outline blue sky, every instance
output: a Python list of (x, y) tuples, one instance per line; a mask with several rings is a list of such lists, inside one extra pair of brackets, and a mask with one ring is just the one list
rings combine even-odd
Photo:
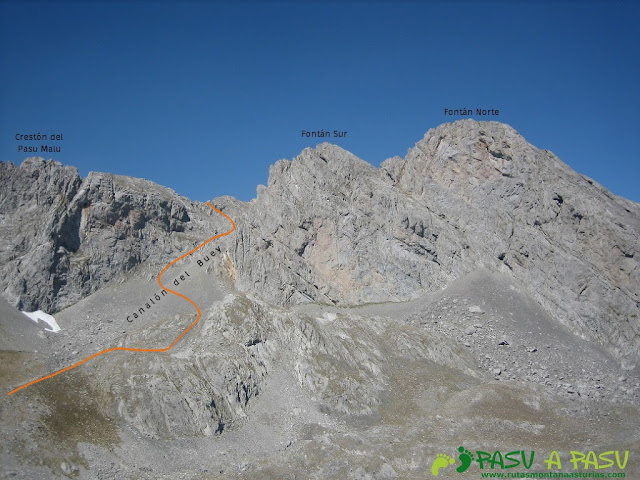
[(38, 3), (0, 2), (0, 160), (19, 163), (27, 156), (16, 151), (19, 144), (38, 145), (42, 142), (16, 142), (15, 133), (63, 133), (62, 151), (46, 156), (77, 167), (83, 176), (92, 170), (149, 178), (197, 201), (228, 194), (245, 201), (254, 197), (256, 186), (267, 182), (269, 165), (281, 158), (292, 158), (318, 140), (301, 138), (301, 130), (329, 129), (348, 130), (347, 138), (330, 140), (375, 165), (393, 155), (403, 155), (431, 128), (452, 119), (443, 115), (443, 107), (499, 107), (499, 120), (510, 124), (537, 147), (549, 149), (576, 170), (595, 179), (615, 193), (640, 202), (639, 120), (640, 106), (640, 7), (638, 2), (319, 2), (308, 3), (168, 2)]

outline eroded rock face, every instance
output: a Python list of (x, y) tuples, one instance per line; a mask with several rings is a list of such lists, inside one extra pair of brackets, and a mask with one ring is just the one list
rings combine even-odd
[(466, 272), (473, 264), (464, 251), (464, 241), (448, 223), (383, 180), (376, 168), (334, 145), (322, 144), (315, 149), (307, 149), (292, 162), (281, 160), (271, 168), (268, 187), (259, 187), (257, 199), (232, 211), (238, 216), (239, 234), (222, 242), (231, 252), (238, 271), (237, 287), (254, 291), (267, 301), (283, 304), (293, 304), (311, 301), (342, 304), (406, 300), (417, 296), (426, 290), (442, 287), (459, 272)]
[(268, 301), (286, 305), (311, 301), (340, 304), (409, 300), (426, 291), (438, 289), (464, 274), (481, 267), (509, 273), (528, 285), (532, 295), (555, 317), (586, 338), (595, 339), (606, 345), (629, 369), (635, 365), (640, 344), (638, 247), (640, 230), (639, 204), (615, 196), (593, 181), (573, 171), (550, 152), (536, 149), (506, 124), (465, 120), (432, 129), (404, 158), (389, 158), (378, 170), (335, 145), (325, 144), (306, 150), (292, 162), (281, 160), (271, 168), (268, 186), (259, 188), (257, 199), (246, 205), (219, 198), (237, 218), (239, 234), (222, 240), (223, 249), (228, 250), (237, 271), (237, 288), (256, 293)]
[(38, 158), (29, 158), (19, 167), (12, 164), (0, 164), (2, 187), (0, 205), (2, 246), (0, 253), (2, 268), (2, 290), (5, 297), (20, 309), (54, 312), (72, 304), (103, 286), (106, 282), (144, 262), (161, 263), (170, 259), (188, 245), (200, 239), (204, 233), (197, 233), (192, 240), (188, 233), (194, 226), (187, 211), (194, 211), (196, 215), (204, 210), (172, 191), (145, 180), (92, 172), (83, 181), (74, 168)]
[[(551, 153), (528, 144), (513, 128), (500, 123), (465, 120), (431, 129), (404, 158), (393, 157), (377, 168), (336, 146), (327, 143), (303, 151), (294, 161), (280, 160), (271, 167), (268, 186), (259, 186), (257, 198), (246, 204), (225, 196), (212, 201), (235, 220), (238, 231), (215, 242), (215, 273), (242, 292), (250, 292), (270, 304), (287, 305), (314, 302), (343, 305), (407, 300), (448, 285), (451, 281), (481, 267), (515, 276), (547, 311), (581, 336), (601, 342), (629, 369), (636, 364), (640, 347), (640, 277), (637, 254), (640, 234), (640, 205), (618, 197), (570, 168)], [(210, 209), (145, 180), (94, 173), (82, 181), (74, 169), (32, 158), (19, 167), (3, 164), (1, 205), (3, 235), (1, 284), (5, 297), (20, 308), (55, 310), (74, 303), (111, 279), (143, 262), (162, 265), (216, 232)], [(44, 207), (33, 208), (34, 200)]]
[[(274, 307), (246, 295), (230, 294), (207, 311), (192, 333), (167, 355), (132, 355), (128, 351), (106, 356), (97, 364), (93, 380), (99, 383), (100, 389), (110, 393), (115, 411), (128, 425), (149, 438), (173, 438), (215, 435), (240, 426), (250, 417), (250, 406), (264, 391), (268, 382), (274, 382), (274, 371), (285, 369), (323, 413), (361, 416), (374, 415), (388, 396), (387, 388), (391, 375), (408, 363), (416, 363), (436, 370), (442, 365), (482, 379), (483, 374), (476, 371), (466, 352), (452, 339), (405, 326), (403, 322), (381, 316), (359, 316), (343, 312), (318, 315)], [(131, 344), (163, 345), (169, 343), (168, 335), (188, 323), (185, 318), (176, 318), (160, 325), (153, 324), (137, 332)]]
[[(99, 366), (100, 388), (111, 393), (117, 414), (130, 426), (146, 436), (154, 438), (176, 438), (192, 436), (210, 436), (221, 433), (226, 429), (241, 422), (246, 418), (249, 401), (262, 391), (274, 339), (268, 332), (270, 315), (257, 304), (250, 302), (243, 297), (235, 298), (230, 296), (206, 314), (192, 335), (168, 355), (110, 355)], [(185, 318), (178, 317), (160, 325), (153, 325), (138, 332), (133, 343), (159, 345), (170, 343), (172, 337), (189, 323)]]
[(2, 246), (0, 250), (0, 263), (2, 270), (2, 289), (5, 297), (13, 304), (23, 309), (36, 310), (40, 306), (51, 307), (62, 286), (60, 271), (65, 269), (65, 262), (58, 251), (74, 243), (73, 235), (69, 238), (57, 234), (65, 220), (65, 214), (78, 190), (82, 181), (74, 167), (63, 167), (59, 162), (46, 162), (38, 158), (29, 158), (19, 167), (9, 164), (0, 163), (0, 209)]
[(394, 186), (429, 203), (459, 229), (469, 242), (469, 249), (478, 259), (478, 263), (494, 269), (507, 270), (529, 287), (530, 293), (558, 319), (586, 338), (596, 339), (612, 348), (616, 356), (627, 359), (629, 368), (636, 363), (639, 344), (640, 270), (635, 256), (640, 244), (640, 208), (638, 204), (613, 195), (595, 182), (577, 173), (548, 151), (535, 149), (509, 126), (495, 122), (462, 121), (432, 129), (404, 159), (390, 159), (381, 166)]
[[(548, 152), (534, 148), (508, 126), (492, 122), (462, 121), (432, 129), (404, 158), (393, 157), (376, 168), (334, 145), (322, 144), (291, 161), (281, 160), (272, 166), (268, 183), (249, 204), (224, 196), (211, 201), (237, 222), (237, 232), (218, 239), (191, 259), (190, 272), (206, 254), (209, 261), (180, 291), (197, 299), (202, 312), (201, 320), (168, 352), (112, 351), (68, 372), (2, 398), (0, 427), (9, 447), (0, 451), (3, 476), (24, 472), (23, 459), (32, 462), (28, 478), (162, 478), (202, 471), (234, 476), (229, 466), (236, 465), (238, 478), (284, 478), (292, 473), (320, 478), (347, 478), (355, 472), (364, 478), (425, 477), (437, 455), (464, 438), (466, 449), (504, 443), (537, 445), (542, 452), (558, 448), (557, 438), (570, 439), (565, 451), (585, 442), (594, 423), (612, 425), (593, 445), (597, 452), (616, 444), (638, 449), (638, 371), (622, 371), (637, 364), (639, 348), (638, 259), (639, 207), (578, 174)], [(57, 335), (19, 328), (18, 313), (2, 308), (15, 322), (3, 326), (11, 346), (0, 352), (4, 368), (0, 380), (5, 392), (110, 346), (143, 348), (167, 346), (194, 320), (194, 310), (184, 301), (184, 310), (167, 302), (140, 321), (128, 324), (123, 314), (129, 307), (105, 310), (111, 300), (124, 303), (124, 291), (136, 298), (165, 264), (229, 226), (206, 205), (190, 201), (146, 180), (95, 173), (82, 180), (75, 169), (40, 159), (27, 159), (20, 167), (0, 163), (0, 229), (1, 291), (15, 306), (51, 311), (72, 305), (58, 316), (70, 326)], [(30, 341), (19, 342), (22, 333), (34, 336)]]

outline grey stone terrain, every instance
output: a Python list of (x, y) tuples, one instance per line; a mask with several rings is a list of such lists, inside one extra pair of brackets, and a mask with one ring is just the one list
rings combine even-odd
[[(23, 311), (39, 310), (55, 312), (76, 302), (105, 285), (108, 281), (142, 263), (162, 265), (180, 254), (185, 246), (198, 243), (209, 232), (206, 228), (197, 229), (207, 206), (194, 204), (171, 190), (146, 180), (92, 172), (83, 181), (74, 167), (63, 167), (60, 163), (33, 157), (24, 161), (20, 167), (4, 163), (0, 163), (0, 181), (3, 187), (0, 193), (1, 237), (4, 243), (0, 251), (3, 293), (5, 298)], [(197, 218), (191, 221), (188, 210)], [(189, 225), (189, 231), (185, 231), (185, 224)]]
[[(637, 252), (640, 223), (640, 205), (614, 195), (568, 167), (548, 151), (536, 149), (506, 124), (465, 120), (431, 129), (404, 158), (393, 157), (376, 168), (334, 145), (324, 144), (272, 165), (267, 187), (259, 186), (257, 198), (246, 204), (226, 196), (211, 201), (236, 221), (237, 230), (175, 265), (164, 277), (166, 286), (186, 270), (190, 276), (175, 289), (193, 299), (204, 312), (201, 321), (168, 353), (112, 352), (66, 373), (0, 399), (2, 478), (282, 479), (426, 479), (438, 452), (457, 457), (458, 445), (471, 450), (537, 450), (533, 471), (545, 472), (549, 452), (631, 450), (627, 479), (640, 475), (639, 274)], [(0, 385), (4, 392), (112, 346), (154, 348), (167, 345), (196, 318), (193, 307), (179, 297), (164, 297), (132, 323), (125, 320), (160, 289), (154, 279), (165, 264), (213, 235), (229, 230), (229, 222), (207, 207), (145, 180), (95, 173), (82, 180), (75, 169), (40, 159), (27, 159), (20, 167), (0, 163), (1, 291), (8, 302), (24, 310), (42, 309), (54, 314), (63, 331), (51, 334), (1, 301)], [(479, 478), (475, 464), (464, 474), (442, 469), (440, 478)]]

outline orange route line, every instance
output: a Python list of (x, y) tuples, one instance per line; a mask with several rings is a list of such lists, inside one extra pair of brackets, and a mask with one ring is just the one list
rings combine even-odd
[(195, 302), (186, 296), (170, 289), (164, 286), (161, 281), (162, 275), (172, 266), (179, 261), (190, 255), (215, 239), (228, 235), (234, 231), (236, 226), (233, 220), (224, 213), (216, 208), (208, 202), (205, 202), (209, 207), (230, 221), (233, 227), (228, 231), (210, 238), (192, 250), (172, 261), (164, 267), (158, 276), (157, 281), (160, 287), (191, 303), (195, 308), (197, 312), (197, 319), (183, 331), (178, 336), (169, 346), (164, 348), (148, 349), (124, 347), (114, 347), (100, 351), (72, 365), (48, 375), (32, 381), (16, 388), (8, 393), (9, 396), (20, 390), (70, 370), (79, 366), (94, 358), (109, 352), (116, 351), (155, 352), (166, 352), (175, 346), (185, 334), (189, 332), (199, 321), (201, 317), (201, 310)]

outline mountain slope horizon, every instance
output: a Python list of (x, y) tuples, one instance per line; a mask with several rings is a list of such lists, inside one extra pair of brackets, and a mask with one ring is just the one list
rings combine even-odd
[[(578, 174), (548, 151), (535, 148), (506, 123), (463, 120), (433, 128), (403, 157), (389, 158), (378, 169), (336, 145), (325, 143), (306, 149), (292, 161), (280, 160), (270, 167), (268, 185), (257, 187), (257, 197), (248, 203), (222, 196), (212, 202), (235, 219), (239, 231), (231, 238), (224, 238), (211, 253), (212, 267), (221, 282), (278, 306), (314, 302), (336, 305), (407, 301), (448, 286), (452, 281), (481, 267), (519, 279), (546, 311), (581, 337), (599, 342), (630, 370), (637, 365), (640, 342), (640, 273), (637, 256), (640, 234), (640, 205), (612, 194), (588, 177)], [(150, 272), (209, 235), (214, 227), (206, 206), (147, 180), (93, 172), (83, 180), (74, 168), (31, 157), (20, 165), (0, 163), (2, 231), (2, 294), (19, 309), (54, 312), (70, 306), (134, 269), (143, 268)]]
[[(147, 180), (94, 172), (82, 179), (75, 168), (33, 157), (20, 165), (0, 163), (0, 267), (0, 330), (5, 336), (0, 351), (0, 387), (13, 395), (0, 395), (1, 476), (34, 479), (68, 478), (215, 479), (279, 478), (423, 479), (447, 453), (530, 448), (534, 471), (545, 472), (545, 457), (552, 451), (565, 458), (573, 451), (640, 453), (638, 410), (640, 394), (638, 249), (640, 205), (613, 195), (548, 152), (534, 147), (506, 124), (465, 120), (433, 128), (403, 157), (388, 158), (378, 169), (338, 146), (325, 142), (271, 166), (268, 182), (249, 203), (225, 195), (210, 202), (236, 223), (236, 230), (177, 263), (166, 272), (165, 283), (193, 301), (160, 292), (156, 277), (164, 266), (230, 226), (207, 206)], [(53, 334), (13, 308), (53, 312), (62, 330)], [(199, 322), (167, 353), (112, 351), (94, 358), (96, 353), (113, 346), (146, 350), (170, 345), (195, 319), (197, 306)], [(482, 465), (472, 465), (460, 478), (476, 477)], [(629, 461), (626, 476), (638, 476), (638, 462)], [(86, 358), (87, 363), (50, 377)]]

